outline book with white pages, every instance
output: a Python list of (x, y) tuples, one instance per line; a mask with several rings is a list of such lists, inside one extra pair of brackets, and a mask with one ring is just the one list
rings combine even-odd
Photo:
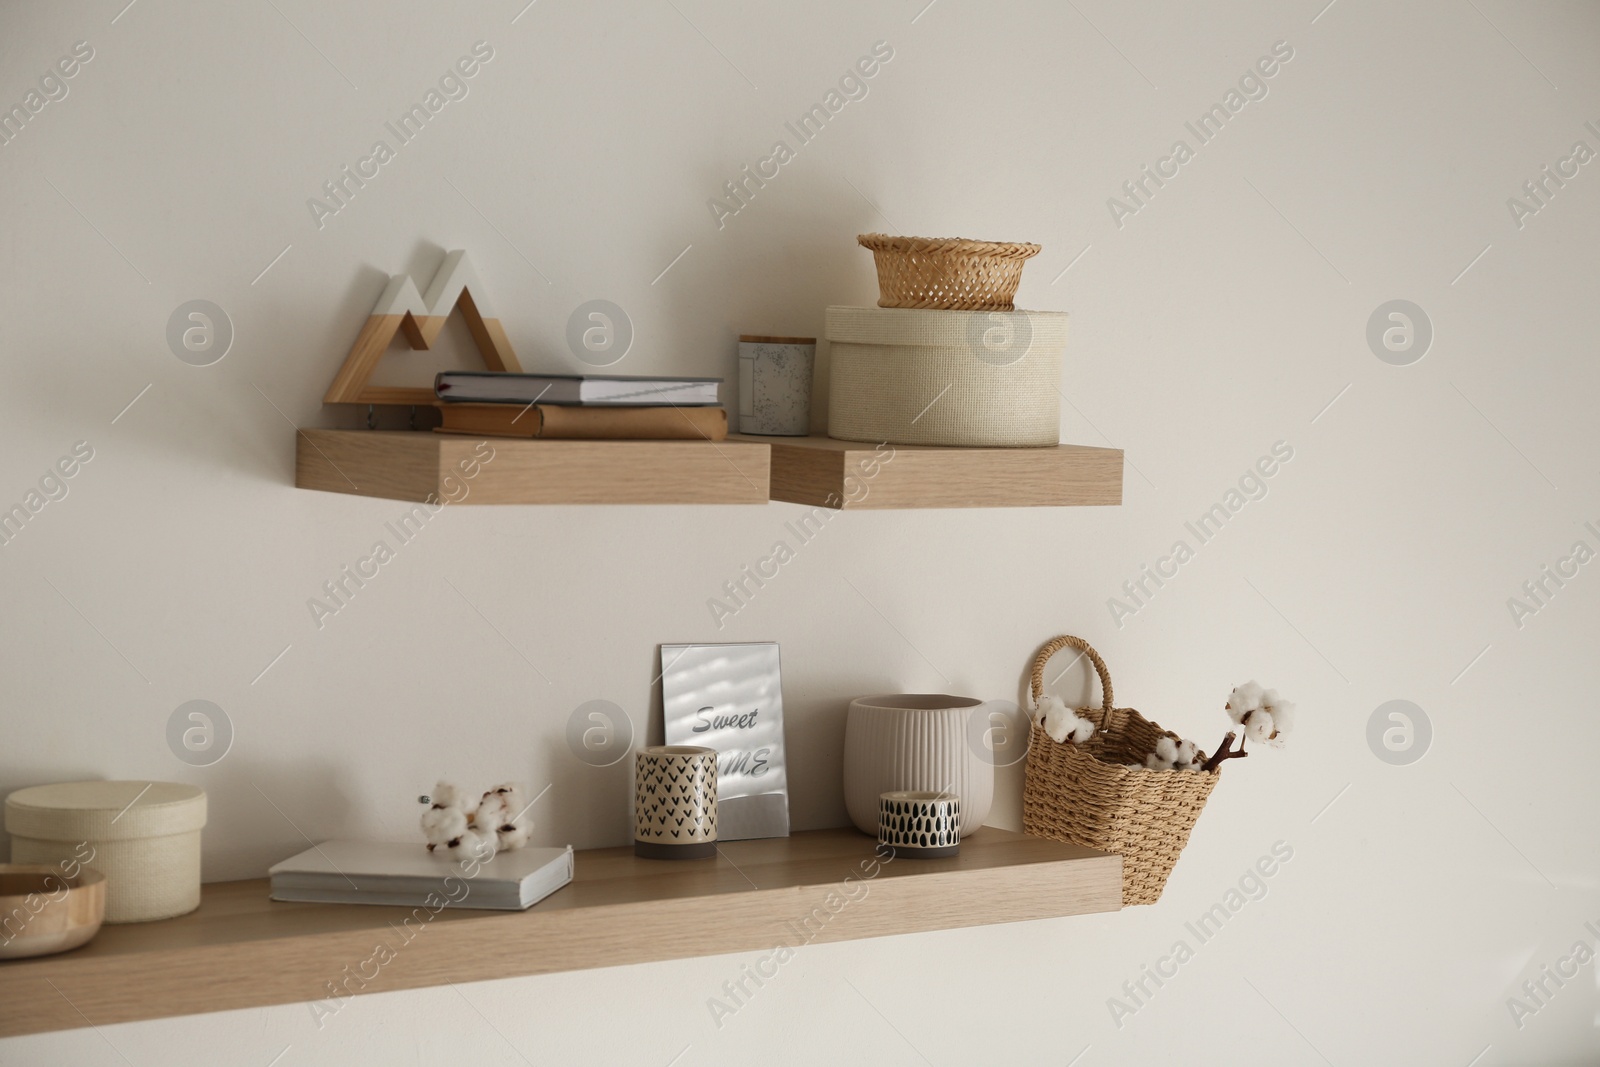
[(466, 371), (449, 371), (436, 374), (435, 393), (444, 402), (499, 403), (593, 406), (713, 406), (719, 403), (720, 378), (598, 375), (575, 375)]
[(569, 883), (575, 871), (572, 847), (531, 847), (499, 852), (490, 860), (476, 864), (459, 862), (442, 850), (431, 853), (420, 843), (337, 840), (322, 843), (270, 867), (271, 899), (283, 901), (439, 907), (523, 910)]

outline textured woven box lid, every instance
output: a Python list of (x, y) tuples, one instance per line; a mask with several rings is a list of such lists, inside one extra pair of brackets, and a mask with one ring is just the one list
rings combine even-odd
[(1028, 331), (1027, 340), (1042, 350), (1060, 349), (1066, 344), (1069, 315), (1064, 312), (1019, 310), (1011, 311), (968, 311), (896, 308), (829, 306), (825, 315), (825, 336), (832, 342), (884, 345), (982, 346), (986, 331), (1005, 325)]
[(206, 795), (199, 787), (178, 783), (141, 781), (87, 781), (30, 787), (11, 793), (5, 801), (5, 829), (13, 835), (42, 840), (100, 841), (145, 838), (197, 831), (205, 825), (207, 814)]

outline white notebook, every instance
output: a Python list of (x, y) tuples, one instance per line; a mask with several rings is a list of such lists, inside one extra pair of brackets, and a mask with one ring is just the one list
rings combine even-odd
[(476, 875), (442, 851), (431, 853), (421, 843), (407, 843), (336, 840), (325, 842), (271, 866), (271, 899), (285, 901), (422, 906), (437, 906), (442, 898), (445, 907), (523, 910), (571, 882), (575, 870), (572, 848), (530, 847), (497, 853), (491, 861), (476, 865)]
[(464, 371), (450, 371), (436, 374), (435, 392), (443, 401), (594, 406), (710, 406), (718, 404), (721, 378), (700, 378), (641, 376), (540, 374)]

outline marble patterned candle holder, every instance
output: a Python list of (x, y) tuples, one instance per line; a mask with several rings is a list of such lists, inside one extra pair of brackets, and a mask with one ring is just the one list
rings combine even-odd
[(816, 343), (815, 338), (806, 338), (741, 335), (739, 345), (739, 390), (738, 429), (741, 434), (803, 436), (809, 433), (811, 396)]
[(959, 853), (960, 798), (951, 794), (922, 791), (887, 791), (880, 795), (878, 835), (880, 846), (892, 850), (896, 858), (941, 858), (955, 856)]
[(716, 853), (717, 831), (717, 751), (700, 746), (655, 746), (642, 749), (636, 755), (636, 777), (634, 855), (652, 859), (688, 859), (709, 857)]

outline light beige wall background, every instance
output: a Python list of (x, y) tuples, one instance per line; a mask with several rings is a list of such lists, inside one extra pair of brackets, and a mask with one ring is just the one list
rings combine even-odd
[[(1600, 924), (1595, 710), (1600, 577), (1589, 564), (1519, 629), (1506, 601), (1600, 523), (1593, 304), (1600, 175), (1588, 164), (1519, 228), (1506, 201), (1581, 140), (1600, 150), (1600, 13), (1590, 4), (1321, 2), (1140, 5), (887, 0), (786, 5), (707, 2), (351, 4), (97, 2), (0, 10), (0, 104), (11, 106), (80, 39), (95, 55), (0, 153), (0, 302), (7, 387), (0, 394), (0, 504), (10, 507), (79, 440), (95, 457), (0, 553), (4, 598), (2, 787), (95, 776), (190, 780), (208, 790), (207, 878), (254, 876), (313, 836), (410, 836), (419, 794), (438, 777), (550, 783), (535, 839), (589, 846), (626, 840), (624, 777), (573, 760), (561, 739), (569, 713), (587, 699), (612, 699), (644, 727), (659, 641), (782, 641), (796, 826), (842, 823), (838, 766), (846, 700), (871, 690), (943, 691), (1015, 699), (1030, 650), (1058, 631), (1088, 636), (1112, 663), (1122, 700), (1213, 745), (1227, 688), (1254, 675), (1302, 703), (1291, 746), (1231, 764), (1159, 906), (1110, 915), (808, 949), (720, 1030), (706, 1006), (746, 960), (730, 957), (373, 997), (316, 1027), (305, 1005), (32, 1037), (0, 1043), (5, 1063), (823, 1063), (1579, 1064), (1600, 1056), (1594, 964), (1515, 1022), (1506, 1000)], [(354, 425), (318, 400), (391, 270), (430, 275), (445, 248), (468, 247), (528, 366), (570, 372), (566, 317), (589, 298), (625, 307), (638, 335), (619, 371), (733, 375), (736, 333), (818, 334), (827, 303), (871, 303), (875, 278), (853, 235), (869, 230), (1039, 240), (1018, 304), (1072, 312), (1062, 438), (1129, 451), (1121, 509), (843, 514), (720, 632), (705, 601), (771, 546), (798, 507), (449, 509), (319, 632), (305, 602), (404, 510), (398, 503), (294, 490), (292, 425)], [(480, 40), (495, 56), (412, 142), (319, 230), (305, 202)], [(895, 58), (723, 229), (705, 204), (879, 40)], [(1106, 603), (1279, 440), (1295, 458), (1137, 614), (1116, 626)], [(1116, 224), (1106, 202), (1281, 40), (1294, 59), (1136, 214)], [(188, 699), (214, 700), (237, 730), (225, 760), (192, 770), (167, 750), (166, 718)], [(237, 337), (220, 364), (192, 368), (167, 350), (168, 314), (196, 297), (224, 307)], [(1420, 304), (1436, 335), (1424, 360), (1391, 367), (1368, 350), (1366, 320), (1393, 298)], [(1435, 728), (1425, 759), (1396, 768), (1368, 749), (1368, 716), (1397, 697), (1417, 702)], [(1208, 944), (1185, 931), (1279, 840), (1294, 857)], [(1185, 938), (1195, 955), (1134, 1015), (1115, 1021), (1107, 1001)], [(1020, 777), (1006, 773), (992, 822), (1016, 827)], [(424, 376), (430, 356), (405, 354), (399, 374)]]

